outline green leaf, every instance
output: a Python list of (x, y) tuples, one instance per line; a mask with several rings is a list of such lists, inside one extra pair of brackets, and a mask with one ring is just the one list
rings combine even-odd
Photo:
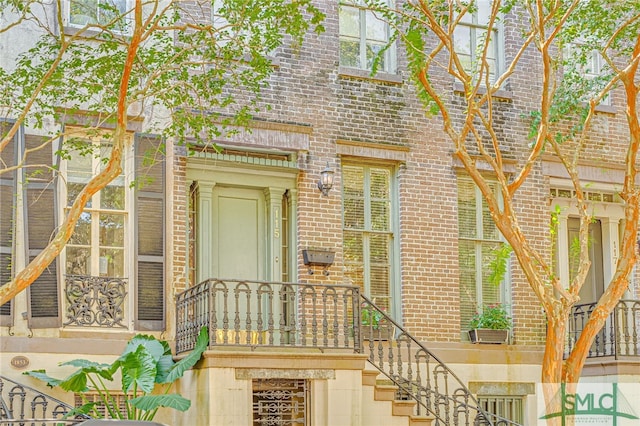
[(131, 399), (130, 404), (136, 408), (141, 410), (150, 411), (160, 407), (167, 407), (182, 411), (186, 411), (191, 406), (191, 401), (177, 394), (168, 394), (166, 395), (146, 395)]
[[(166, 349), (154, 336), (146, 335), (136, 335), (129, 341), (124, 350), (120, 358), (123, 359), (130, 353), (136, 352), (140, 346), (144, 347), (148, 352), (155, 360), (159, 360), (162, 356), (167, 354)], [(169, 353), (170, 355), (170, 348)]]
[(82, 369), (73, 373), (65, 379), (61, 381), (59, 385), (63, 390), (75, 392), (84, 392), (88, 391), (87, 382), (87, 374)]
[(175, 364), (163, 383), (172, 383), (179, 378), (183, 376), (184, 372), (192, 367), (197, 363), (206, 349), (209, 341), (208, 329), (206, 326), (201, 328), (201, 329), (194, 348), (190, 353)]
[(146, 393), (150, 393), (153, 389), (155, 384), (156, 370), (156, 362), (152, 355), (147, 350), (144, 346), (138, 346), (138, 349), (134, 352), (127, 354), (121, 364), (122, 380), (122, 390), (126, 393), (131, 391), (134, 387)]
[(23, 372), (22, 374), (28, 376), (33, 377), (40, 380), (45, 382), (49, 387), (54, 387), (60, 385), (61, 381), (60, 379), (53, 378), (47, 375), (45, 370), (41, 369), (39, 370), (35, 370)]

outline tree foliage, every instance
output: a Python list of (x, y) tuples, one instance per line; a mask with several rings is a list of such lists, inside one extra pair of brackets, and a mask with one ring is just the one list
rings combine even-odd
[[(636, 245), (640, 206), (640, 189), (636, 183), (640, 134), (638, 96), (640, 89), (638, 67), (640, 60), (640, 1), (588, 0), (517, 1), (509, 0), (478, 1), (408, 0), (391, 9), (384, 0), (367, 0), (367, 4), (379, 18), (389, 21), (395, 30), (393, 40), (401, 40), (406, 49), (410, 72), (428, 114), (437, 115), (459, 161), (481, 191), (487, 203), (493, 220), (511, 248), (532, 290), (540, 301), (547, 317), (547, 333), (542, 375), (543, 383), (577, 382), (593, 339), (628, 287), (630, 274), (637, 258)], [(589, 226), (593, 218), (577, 167), (588, 157), (594, 118), (601, 103), (614, 93), (622, 106), (618, 109), (625, 116), (629, 139), (623, 142), (625, 154), (617, 160), (625, 170), (620, 192), (625, 217), (616, 269), (610, 282), (591, 315), (568, 359), (563, 361), (564, 344), (570, 312), (576, 303), (590, 267), (588, 254)], [(561, 161), (571, 181), (576, 196), (573, 201), (580, 212), (579, 260), (576, 274), (567, 285), (561, 282), (555, 271), (550, 248), (540, 250), (520, 225), (526, 220), (519, 215), (518, 192), (531, 178), (543, 155), (551, 153)], [(522, 72), (524, 66), (540, 72), (530, 77), (541, 83), (532, 94), (537, 106), (525, 113), (530, 127), (528, 145), (522, 144), (518, 148), (525, 153), (513, 173), (506, 166), (511, 147), (496, 130), (499, 124), (493, 119), (501, 107), (495, 96), (511, 84), (510, 79)], [(455, 35), (480, 7), (486, 7), (484, 27), (469, 55), (461, 54)], [(520, 28), (520, 33), (510, 37), (508, 54), (502, 67), (496, 67), (492, 50), (498, 41), (486, 35), (503, 28)], [(441, 86), (443, 74), (462, 88), (455, 103), (451, 101), (451, 85)], [(588, 72), (594, 57), (601, 58), (603, 66), (595, 76)], [(490, 182), (498, 181), (499, 196), (491, 190)], [(555, 241), (553, 226), (549, 240)]]
[[(100, 155), (87, 148), (82, 139), (70, 136), (61, 125), (82, 124), (85, 135), (99, 134), (110, 143), (111, 149), (103, 158), (104, 167), (79, 193), (47, 248), (11, 281), (0, 288), (0, 306), (34, 281), (61, 251), (73, 232), (76, 223), (89, 198), (119, 175), (128, 124), (134, 120), (143, 120), (145, 131), (173, 140), (177, 144), (211, 144), (212, 140), (240, 125), (244, 125), (259, 105), (260, 93), (274, 69), (272, 53), (282, 45), (295, 50), (309, 30), (321, 32), (323, 15), (309, 0), (204, 0), (182, 1), (138, 0), (125, 2), (130, 8), (122, 11), (109, 2), (100, 2), (96, 13), (101, 18), (89, 19), (88, 23), (74, 26), (68, 19), (66, 6), (77, 7), (80, 3), (61, 0), (0, 1), (0, 36), (5, 44), (31, 42), (24, 34), (39, 34), (23, 51), (0, 67), (0, 116), (11, 120), (0, 141), (1, 154), (22, 127), (49, 136), (39, 147), (26, 150), (15, 165), (0, 164), (0, 176), (26, 169), (29, 155), (34, 150), (49, 149), (52, 142), (64, 136), (65, 143), (57, 153), (62, 159), (74, 155)], [(51, 170), (57, 168), (53, 162), (37, 167)]]

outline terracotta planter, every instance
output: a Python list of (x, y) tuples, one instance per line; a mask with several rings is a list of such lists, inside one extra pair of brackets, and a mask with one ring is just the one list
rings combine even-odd
[(509, 334), (509, 330), (505, 329), (504, 330), (484, 329), (473, 329), (468, 331), (469, 337), (471, 342), (474, 343), (500, 344), (504, 344), (508, 342)]

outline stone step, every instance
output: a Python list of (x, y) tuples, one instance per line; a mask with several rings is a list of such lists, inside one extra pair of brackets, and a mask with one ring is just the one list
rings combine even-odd
[(377, 378), (380, 373), (376, 370), (363, 370), (362, 373), (362, 384), (366, 386), (372, 386), (376, 385)]
[(435, 418), (431, 416), (410, 416), (409, 419), (409, 426), (432, 426), (433, 422)]
[(397, 386), (393, 385), (378, 385), (376, 384), (374, 388), (374, 399), (377, 401), (394, 401), (396, 396)]
[(413, 416), (414, 408), (417, 402), (414, 400), (394, 400), (392, 403), (392, 412), (394, 416)]

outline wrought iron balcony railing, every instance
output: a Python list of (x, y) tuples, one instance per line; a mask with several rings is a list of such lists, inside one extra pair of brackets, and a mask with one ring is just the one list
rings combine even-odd
[[(604, 326), (597, 334), (588, 354), (588, 358), (605, 357), (613, 357), (617, 359), (624, 356), (635, 357), (640, 356), (640, 300), (620, 300), (607, 319)], [(565, 356), (567, 356), (574, 346), (597, 303), (574, 305), (569, 320), (569, 333), (565, 348)]]
[(68, 425), (77, 424), (92, 417), (81, 415), (69, 418), (64, 418), (74, 407), (52, 397), (42, 393), (37, 390), (14, 381), (4, 376), (0, 376), (0, 426), (8, 426), (43, 425), (47, 424), (54, 425)]
[(287, 283), (216, 279), (209, 279), (177, 295), (177, 318), (176, 352), (180, 353), (192, 350), (200, 328), (207, 325), (209, 332), (209, 347), (224, 346), (239, 346), (252, 347), (265, 346), (288, 347), (339, 348), (361, 352), (359, 330), (354, 324), (359, 324), (359, 288), (355, 286)]
[(65, 296), (66, 310), (65, 314), (66, 320), (63, 325), (90, 326), (116, 328), (127, 328), (124, 322), (125, 303), (127, 292), (127, 278), (102, 277), (73, 275), (67, 275), (65, 281)]

